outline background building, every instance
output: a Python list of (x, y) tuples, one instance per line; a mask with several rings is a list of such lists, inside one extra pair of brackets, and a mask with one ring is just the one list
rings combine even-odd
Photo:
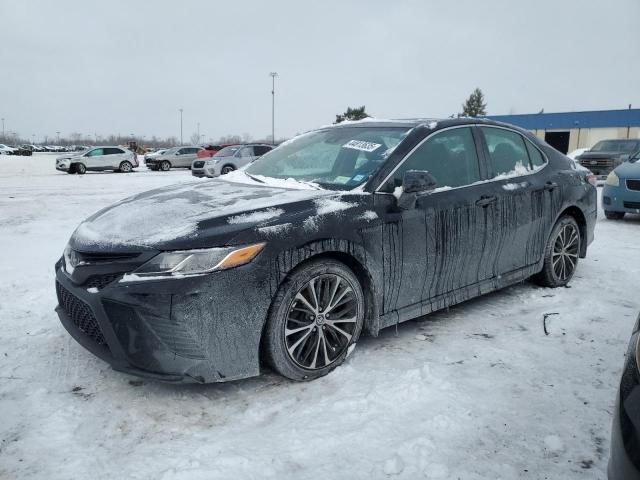
[(589, 148), (599, 141), (605, 139), (640, 138), (640, 109), (589, 111), (528, 114), (487, 116), (491, 119), (516, 125), (520, 127), (534, 132), (537, 136), (565, 154), (579, 148)]

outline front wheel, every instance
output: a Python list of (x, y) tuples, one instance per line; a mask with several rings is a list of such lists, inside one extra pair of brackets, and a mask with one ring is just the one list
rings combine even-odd
[(625, 214), (625, 212), (610, 211), (604, 211), (606, 219), (615, 220), (620, 220), (624, 218)]
[(165, 160), (160, 163), (160, 170), (165, 171), (169, 171), (171, 167), (171, 165), (169, 161)]
[(119, 167), (119, 171), (124, 173), (128, 173), (132, 171), (133, 167), (131, 163), (128, 161), (122, 161)]
[(83, 164), (81, 163), (77, 163), (79, 164), (75, 164), (75, 171), (77, 174), (81, 174), (81, 175), (86, 173), (86, 166)]
[(539, 284), (548, 287), (559, 287), (567, 285), (572, 278), (576, 270), (578, 264), (581, 241), (580, 231), (577, 223), (573, 217), (564, 214), (556, 223), (552, 231), (544, 251), (544, 262), (542, 271), (532, 278)]
[(230, 165), (227, 165), (223, 167), (221, 171), (221, 175), (224, 175), (229, 173), (235, 170), (235, 168), (234, 167)]
[(311, 380), (327, 374), (343, 362), (352, 347), (356, 343), (362, 328), (365, 308), (363, 291), (359, 281), (351, 269), (339, 262), (332, 260), (317, 260), (308, 262), (295, 270), (281, 286), (272, 304), (268, 318), (265, 335), (263, 340), (267, 358), (272, 367), (282, 375), (296, 381)]

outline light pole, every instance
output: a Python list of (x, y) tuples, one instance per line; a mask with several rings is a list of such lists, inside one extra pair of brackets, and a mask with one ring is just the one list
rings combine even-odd
[(179, 109), (180, 115), (180, 145), (183, 145), (183, 109), (181, 108)]
[(275, 121), (275, 79), (278, 75), (277, 72), (270, 72), (270, 76), (272, 77), (272, 128), (272, 144), (276, 145), (275, 144), (275, 125), (274, 127)]

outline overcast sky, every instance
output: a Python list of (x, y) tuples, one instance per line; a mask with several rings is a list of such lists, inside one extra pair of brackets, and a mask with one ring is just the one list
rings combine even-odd
[(186, 141), (199, 125), (206, 138), (247, 133), (254, 138), (269, 136), (271, 129), (271, 71), (276, 71), (276, 137), (287, 136), (332, 122), (348, 106), (366, 105), (368, 113), (383, 118), (446, 116), (460, 111), (460, 105), (476, 86), (484, 90), (490, 114), (624, 108), (630, 103), (640, 108), (640, 0), (598, 0), (338, 1), (174, 1), (0, 0), (0, 116), (5, 118), (7, 131), (15, 131), (24, 137), (55, 137), (55, 132), (93, 134), (179, 135), (179, 108), (184, 108), (184, 136)]

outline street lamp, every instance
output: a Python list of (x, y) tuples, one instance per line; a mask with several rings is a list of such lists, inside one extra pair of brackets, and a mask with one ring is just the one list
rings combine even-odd
[(275, 120), (275, 79), (278, 75), (278, 73), (276, 72), (270, 72), (270, 76), (272, 77), (272, 128), (272, 144), (276, 145), (275, 144), (275, 126), (274, 128)]
[(181, 108), (179, 109), (180, 115), (180, 145), (183, 145), (183, 109)]

